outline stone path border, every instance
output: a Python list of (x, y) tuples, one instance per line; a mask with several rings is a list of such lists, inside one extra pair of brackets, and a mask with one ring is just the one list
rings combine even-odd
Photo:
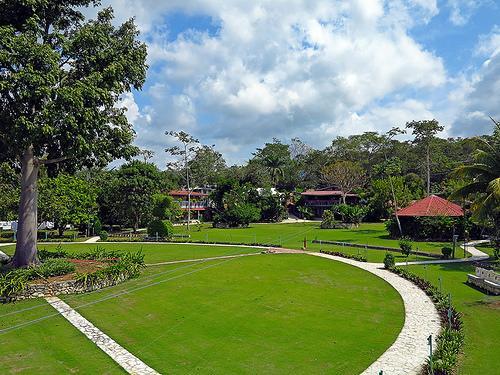
[(418, 374), (428, 358), (429, 350), (427, 343), (428, 336), (432, 334), (434, 341), (441, 330), (439, 315), (432, 301), (422, 290), (412, 283), (385, 269), (381, 268), (381, 264), (360, 262), (344, 258), (321, 253), (308, 252), (307, 254), (346, 263), (372, 273), (386, 281), (400, 294), (404, 302), (405, 320), (403, 327), (395, 341), (378, 359), (362, 372), (362, 375), (378, 375), (382, 370), (384, 374), (399, 375), (405, 375)]
[(90, 322), (68, 305), (57, 297), (45, 297), (46, 301), (53, 307), (75, 327), (102, 350), (112, 359), (126, 371), (130, 374), (139, 375), (158, 375), (159, 373), (147, 365), (129, 352), (101, 331)]

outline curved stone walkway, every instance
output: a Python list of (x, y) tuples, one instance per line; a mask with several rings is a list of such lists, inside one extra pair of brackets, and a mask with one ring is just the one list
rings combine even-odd
[(409, 281), (402, 278), (391, 272), (381, 268), (381, 264), (359, 262), (344, 258), (321, 253), (315, 253), (309, 252), (308, 254), (349, 264), (367, 271), (387, 281), (402, 297), (405, 310), (405, 321), (402, 329), (394, 343), (373, 363), (361, 374), (366, 375), (378, 375), (382, 370), (383, 374), (398, 375), (418, 374), (428, 357), (429, 351), (427, 340), (428, 336), (432, 335), (434, 341), (440, 331), (440, 319), (437, 311), (432, 301), (421, 289)]

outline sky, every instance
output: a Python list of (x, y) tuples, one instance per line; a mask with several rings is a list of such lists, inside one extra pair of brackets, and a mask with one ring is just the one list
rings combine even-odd
[[(288, 143), (291, 138), (298, 137), (315, 148), (325, 148), (336, 137), (371, 131), (384, 132), (395, 126), (404, 127), (406, 121), (436, 119), (445, 127), (441, 137), (473, 136), (492, 133), (492, 123), (488, 116), (500, 119), (500, 0), (354, 0), (350, 1), (296, 0), (250, 1), (246, 0), (102, 0), (101, 7), (113, 6), (117, 25), (133, 16), (141, 32), (140, 37), (148, 46), (148, 75), (142, 90), (125, 94), (120, 104), (127, 108), (127, 115), (137, 134), (135, 144), (155, 152), (153, 161), (163, 168), (168, 157), (163, 150), (174, 142), (164, 133), (169, 130), (185, 131), (221, 152), (229, 164), (241, 164), (250, 158), (252, 151), (275, 138)], [(94, 17), (98, 9), (87, 9), (86, 16)]]

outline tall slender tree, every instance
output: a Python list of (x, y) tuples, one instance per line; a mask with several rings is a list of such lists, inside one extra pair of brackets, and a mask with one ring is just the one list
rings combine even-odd
[(131, 124), (127, 121), (124, 109), (117, 106), (120, 95), (134, 88), (140, 89), (146, 77), (146, 46), (137, 40), (138, 32), (132, 19), (117, 27), (113, 26), (113, 12), (110, 7), (100, 11), (95, 20), (86, 21), (81, 11), (82, 7), (99, 5), (99, 0), (2, 0), (0, 4), (0, 100), (0, 144), (3, 158), (21, 167), (21, 186), (17, 242), (13, 262), (14, 266), (27, 266), (38, 262), (36, 249), (37, 227), (37, 181), (39, 168), (43, 165), (57, 165), (56, 170), (66, 169), (73, 171), (82, 166), (107, 165), (111, 160), (121, 157), (127, 158), (136, 153), (136, 148), (131, 146), (134, 135)]
[(438, 121), (433, 119), (434, 120), (412, 121), (407, 123), (406, 126), (407, 129), (411, 129), (414, 136), (414, 143), (423, 147), (425, 155), (425, 160), (427, 191), (427, 196), (429, 196), (431, 191), (431, 146), (432, 142), (435, 138), (436, 134), (445, 128), (439, 124)]
[[(185, 174), (185, 179), (188, 196), (188, 204), (187, 211), (188, 215), (187, 224), (187, 230), (190, 231), (191, 211), (191, 186), (190, 167), (189, 163), (193, 156), (200, 147), (198, 139), (183, 131), (178, 132), (172, 131), (168, 131), (164, 134), (175, 138), (182, 146), (174, 146), (166, 149), (165, 151), (172, 156), (180, 156), (181, 160), (180, 162), (183, 166)], [(179, 167), (179, 160), (175, 162), (169, 163), (169, 166)]]

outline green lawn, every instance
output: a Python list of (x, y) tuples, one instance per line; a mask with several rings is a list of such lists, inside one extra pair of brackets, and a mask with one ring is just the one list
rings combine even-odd
[(153, 281), (159, 284), (82, 308), (80, 312), (133, 353), (162, 373), (303, 373), (324, 373), (347, 374), (359, 373), (387, 349), (396, 338), (403, 324), (403, 306), (399, 295), (384, 281), (362, 270), (340, 263), (303, 255), (260, 255), (260, 256), (220, 261), (204, 262), (200, 264), (163, 266), (150, 269), (140, 278), (114, 288), (96, 293), (64, 297), (74, 306), (94, 301), (121, 290), (144, 286)]
[[(189, 233), (193, 240), (199, 240), (215, 242), (219, 241), (230, 242), (253, 243), (251, 242), (280, 244), (285, 247), (296, 248), (301, 248), (305, 237), (308, 241), (308, 245), (313, 240), (324, 240), (337, 241), (351, 243), (375, 245), (399, 248), (398, 240), (389, 239), (384, 223), (362, 223), (359, 228), (347, 229), (321, 229), (319, 223), (273, 224), (252, 224), (247, 228), (225, 229), (212, 228), (210, 224), (203, 224), (200, 232), (194, 225)], [(414, 242), (414, 249), (433, 253), (440, 254), (442, 246), (451, 246), (447, 243), (425, 242)], [(174, 228), (177, 234), (187, 234), (185, 227), (179, 226)], [(457, 255), (460, 255), (460, 251), (457, 251)]]
[(441, 277), (443, 291), (450, 293), (458, 310), (462, 312), (465, 329), (466, 341), (463, 355), (461, 359), (458, 374), (498, 374), (499, 368), (498, 362), (500, 330), (500, 297), (487, 296), (481, 292), (466, 285), (467, 273), (474, 273), (474, 267), (466, 264), (444, 264), (442, 265), (409, 266), (409, 269), (439, 286), (439, 277)]
[[(146, 263), (151, 263), (190, 259), (197, 259), (209, 257), (250, 253), (254, 253), (262, 251), (262, 249), (230, 247), (171, 244), (159, 243), (145, 244), (123, 243), (102, 243), (98, 244), (94, 243), (84, 244), (64, 243), (60, 246), (66, 251), (75, 253), (87, 251), (94, 249), (98, 246), (110, 250), (117, 250), (135, 252), (141, 250), (145, 255), (145, 259)], [(56, 250), (59, 244), (39, 244), (38, 249)], [(14, 253), (14, 246), (0, 247), (0, 250), (10, 255)]]
[[(0, 358), (2, 374), (67, 374), (71, 373), (82, 374), (121, 374), (125, 373), (119, 366), (100, 350), (61, 316), (56, 316), (4, 333), (0, 333)], [(55, 310), (43, 300), (38, 299), (9, 304), (0, 304), (0, 330), (54, 314)], [(5, 315), (28, 308), (35, 308), (15, 314)]]

